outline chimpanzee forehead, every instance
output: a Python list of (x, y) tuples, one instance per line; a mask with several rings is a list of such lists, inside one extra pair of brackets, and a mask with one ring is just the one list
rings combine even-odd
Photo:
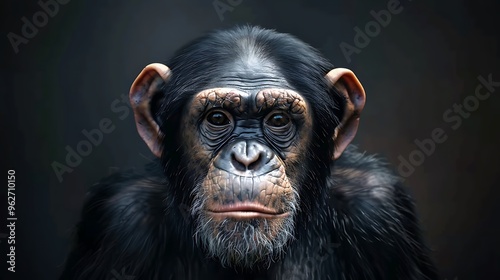
[(278, 109), (289, 110), (293, 113), (300, 114), (306, 112), (306, 103), (303, 97), (298, 93), (294, 89), (288, 82), (283, 73), (279, 68), (272, 60), (256, 50), (248, 50), (229, 62), (225, 64), (222, 71), (214, 75), (209, 89), (204, 90), (195, 95), (191, 108), (198, 112), (203, 112), (211, 108), (217, 107), (231, 110), (240, 114), (252, 114), (278, 108)]
[(212, 108), (218, 108), (225, 109), (236, 112), (240, 114), (253, 114), (274, 109), (280, 109), (288, 111), (294, 114), (305, 114), (307, 111), (307, 105), (305, 99), (298, 93), (290, 89), (276, 88), (269, 88), (251, 93), (232, 88), (212, 88), (200, 92), (194, 96), (190, 108), (190, 114), (198, 115)]
[(210, 84), (210, 88), (231, 88), (238, 89), (245, 92), (254, 93), (266, 88), (277, 88), (294, 89), (288, 82), (284, 73), (271, 58), (265, 56), (256, 50), (244, 52), (237, 57), (228, 62), (225, 63), (221, 70), (216, 73), (212, 73), (213, 80)]

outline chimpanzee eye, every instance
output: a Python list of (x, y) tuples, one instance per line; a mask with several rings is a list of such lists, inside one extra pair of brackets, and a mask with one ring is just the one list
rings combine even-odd
[(226, 125), (230, 123), (230, 121), (226, 114), (222, 112), (218, 111), (214, 111), (207, 115), (206, 120), (210, 123), (217, 126), (221, 126)]
[(269, 125), (275, 127), (282, 127), (287, 125), (290, 121), (290, 120), (289, 116), (283, 113), (275, 113), (269, 117), (266, 122)]

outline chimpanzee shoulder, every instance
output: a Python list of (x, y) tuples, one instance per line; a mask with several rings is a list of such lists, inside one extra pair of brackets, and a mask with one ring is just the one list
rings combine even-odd
[(396, 187), (401, 184), (401, 177), (394, 173), (387, 162), (382, 158), (376, 155), (360, 152), (356, 146), (350, 145), (339, 159), (333, 163), (331, 168), (332, 172), (329, 186), (331, 187), (334, 194), (343, 195), (347, 197), (355, 197), (358, 195), (365, 196), (369, 196), (380, 199), (388, 199), (395, 190)]
[[(67, 267), (60, 279), (107, 279), (112, 276), (114, 271), (131, 275), (144, 275), (142, 268), (158, 267), (152, 265), (157, 262), (156, 258), (160, 257), (168, 248), (169, 244), (164, 240), (173, 234), (172, 225), (167, 226), (165, 220), (165, 204), (169, 203), (165, 189), (169, 186), (158, 164), (150, 164), (146, 171), (128, 171), (114, 174), (103, 179), (98, 183), (92, 186), (86, 196), (81, 215), (81, 220), (76, 229), (76, 242), (67, 262), (72, 263), (74, 267)], [(87, 253), (93, 250), (93, 254)], [(133, 263), (132, 268), (128, 265)]]
[(332, 165), (332, 173), (327, 182), (330, 196), (328, 200), (328, 211), (332, 218), (334, 235), (336, 240), (340, 240), (338, 252), (349, 260), (350, 264), (342, 264), (346, 274), (354, 277), (374, 279), (419, 279), (437, 279), (437, 273), (429, 256), (429, 250), (421, 238), (421, 230), (419, 225), (414, 203), (407, 187), (403, 185), (403, 180), (390, 167), (387, 162), (378, 156), (360, 152), (356, 146), (350, 145), (339, 159)]

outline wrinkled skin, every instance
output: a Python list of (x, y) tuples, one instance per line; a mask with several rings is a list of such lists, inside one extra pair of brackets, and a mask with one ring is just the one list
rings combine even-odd
[[(294, 218), (299, 207), (298, 196), (299, 182), (297, 176), (286, 172), (288, 166), (297, 165), (305, 153), (310, 136), (311, 116), (304, 98), (292, 90), (278, 89), (266, 89), (249, 93), (233, 88), (216, 88), (202, 91), (194, 97), (188, 106), (188, 112), (183, 120), (183, 131), (184, 148), (189, 151), (191, 162), (190, 169), (197, 169), (201, 161), (209, 168), (200, 172), (199, 186), (195, 187), (192, 213), (197, 222), (196, 236), (207, 249), (210, 255), (218, 257), (224, 265), (249, 267), (258, 262), (270, 262), (282, 253), (281, 249), (293, 235)], [(241, 211), (237, 213), (228, 213), (221, 210), (225, 206), (237, 205), (244, 206), (250, 204), (263, 207), (264, 213), (248, 211)], [(221, 125), (210, 123), (214, 116)], [(254, 78), (254, 83), (258, 84), (259, 80)]]

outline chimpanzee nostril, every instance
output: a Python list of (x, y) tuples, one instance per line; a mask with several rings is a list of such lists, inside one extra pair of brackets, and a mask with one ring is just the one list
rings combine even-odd
[(257, 170), (262, 166), (263, 160), (262, 152), (259, 152), (256, 160), (250, 163), (247, 167), (248, 170)]
[(239, 171), (246, 171), (246, 166), (237, 159), (235, 153), (233, 153), (235, 152), (231, 153), (231, 162), (234, 168)]

